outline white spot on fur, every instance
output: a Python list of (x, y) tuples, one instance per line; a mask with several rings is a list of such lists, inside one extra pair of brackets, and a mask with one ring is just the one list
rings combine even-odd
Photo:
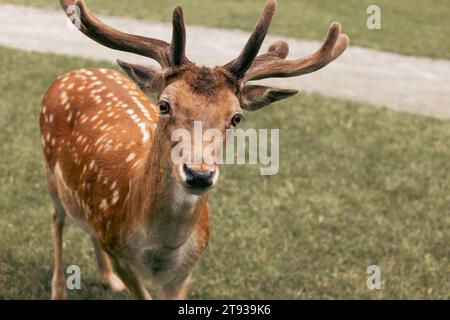
[(136, 156), (136, 155), (135, 153), (131, 153), (131, 155), (130, 153), (126, 160), (126, 162), (130, 162), (134, 160)]
[(67, 92), (63, 91), (65, 92), (62, 92), (60, 97), (61, 99), (61, 104), (65, 105), (68, 101), (68, 97)]
[(100, 204), (99, 208), (104, 211), (108, 209), (108, 204), (106, 199), (103, 199)]
[(112, 205), (116, 204), (119, 199), (120, 195), (118, 190), (115, 190), (113, 193), (112, 204)]
[(88, 89), (92, 89), (93, 87), (101, 85), (103, 83), (100, 81), (96, 81), (92, 83), (88, 86)]
[(95, 96), (94, 101), (97, 103), (95, 104), (100, 104), (104, 101), (103, 100), (100, 96)]
[(142, 140), (144, 144), (149, 140), (150, 136), (150, 134), (145, 123), (139, 123), (138, 126), (141, 131), (143, 138)]

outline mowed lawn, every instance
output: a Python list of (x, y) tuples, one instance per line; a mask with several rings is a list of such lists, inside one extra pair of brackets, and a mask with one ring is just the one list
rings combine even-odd
[[(310, 39), (322, 39), (331, 21), (339, 21), (343, 26), (343, 31), (349, 35), (353, 44), (410, 55), (429, 56), (435, 58), (450, 59), (450, 7), (447, 0), (376, 0), (279, 0), (277, 12), (271, 27), (270, 33)], [(239, 28), (251, 31), (267, 0), (231, 0), (221, 1), (199, 0), (134, 0), (122, 1), (100, 0), (85, 0), (89, 7), (96, 13), (130, 16), (142, 19), (150, 19), (164, 21), (171, 21), (171, 11), (178, 2), (185, 8), (186, 22), (189, 26), (193, 24), (229, 28)], [(369, 16), (366, 9), (373, 4), (379, 5), (381, 12), (382, 30), (369, 30), (366, 25), (366, 21)], [(0, 0), (0, 3), (10, 3), (59, 8), (59, 0)], [(147, 32), (151, 36), (151, 29)]]
[[(195, 270), (190, 298), (196, 299), (249, 298), (255, 299), (430, 298), (450, 298), (449, 268), (450, 214), (450, 122), (389, 111), (385, 109), (312, 95), (302, 95), (255, 113), (247, 113), (244, 128), (280, 128), (281, 167), (278, 176), (259, 176), (259, 166), (223, 166), (221, 180), (210, 198), (212, 237), (209, 247)], [(41, 154), (38, 115), (41, 96), (56, 77), (70, 70), (83, 67), (116, 67), (106, 63), (67, 57), (29, 53), (0, 47), (0, 299), (49, 299), (53, 252), (50, 225), (52, 209), (43, 174), (44, 162)], [(129, 298), (127, 293), (113, 294), (101, 286), (90, 241), (84, 233), (69, 223), (64, 239), (64, 265), (79, 265), (82, 272), (82, 290), (70, 292), (70, 299), (92, 299)], [(368, 291), (366, 270), (369, 265), (377, 265), (381, 267), (382, 290)]]

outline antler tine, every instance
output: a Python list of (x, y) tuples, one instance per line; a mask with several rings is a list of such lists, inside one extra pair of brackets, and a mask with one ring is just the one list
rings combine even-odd
[[(285, 57), (271, 53), (271, 50), (267, 53), (258, 57), (255, 62), (245, 75), (244, 82), (255, 80), (259, 80), (267, 78), (282, 77), (294, 77), (313, 72), (322, 68), (340, 56), (348, 46), (349, 42), (348, 36), (341, 33), (341, 27), (339, 23), (335, 22), (330, 26), (327, 34), (319, 50), (313, 54), (304, 58), (293, 60), (284, 60)], [(276, 52), (276, 48), (272, 48), (272, 52)]]
[(265, 8), (262, 14), (255, 27), (253, 32), (240, 55), (236, 59), (229, 63), (223, 67), (228, 70), (233, 74), (239, 79), (243, 77), (245, 73), (250, 68), (254, 61), (259, 51), (264, 40), (272, 20), (276, 7), (276, 0), (268, 0)]
[[(95, 41), (110, 48), (133, 53), (148, 57), (154, 59), (164, 68), (170, 67), (170, 63), (168, 54), (170, 45), (166, 42), (161, 40), (124, 33), (108, 26), (103, 23), (94, 16), (87, 7), (84, 0), (60, 0), (60, 3), (66, 14), (77, 27), (78, 22), (80, 31)], [(72, 11), (71, 7), (78, 8), (80, 12)], [(73, 14), (77, 14), (77, 16), (70, 16)]]
[(254, 62), (251, 67), (252, 68), (262, 65), (265, 63), (280, 59), (285, 59), (289, 53), (289, 47), (288, 43), (282, 40), (278, 40), (280, 41), (276, 41), (270, 45), (267, 52), (256, 57)]
[(173, 30), (172, 41), (170, 49), (171, 62), (173, 66), (180, 66), (188, 61), (185, 55), (186, 37), (186, 30), (184, 20), (182, 6), (177, 5), (173, 12)]

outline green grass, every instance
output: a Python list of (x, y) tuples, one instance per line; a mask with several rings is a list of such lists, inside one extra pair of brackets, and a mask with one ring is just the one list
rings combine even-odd
[[(342, 23), (344, 31), (350, 36), (352, 44), (409, 55), (430, 56), (428, 57), (450, 59), (450, 7), (447, 0), (393, 0), (343, 0), (339, 1), (323, 0), (280, 0), (278, 7), (278, 11), (271, 28), (270, 33), (310, 39), (322, 39), (329, 24), (335, 20)], [(137, 0), (119, 1), (101, 0), (91, 1), (87, 0), (88, 5), (97, 13), (128, 16), (144, 19), (150, 19), (167, 21), (171, 19), (171, 10), (176, 3), (184, 4), (187, 24), (196, 24), (229, 28), (252, 29), (260, 12), (264, 6), (265, 0), (238, 0), (216, 1), (212, 4), (210, 0)], [(369, 30), (366, 26), (367, 15), (366, 10), (370, 4), (380, 5), (382, 17), (382, 30)], [(2, 2), (43, 6), (59, 7), (57, 0), (0, 0)]]
[[(375, 299), (450, 298), (450, 266), (448, 246), (450, 242), (450, 122), (413, 115), (392, 112), (385, 109), (312, 95), (302, 95), (259, 112), (246, 115), (245, 127), (280, 128), (281, 160), (280, 173), (275, 176), (260, 176), (258, 166), (224, 166), (219, 186), (210, 198), (212, 237), (209, 247), (195, 270), (190, 298), (250, 298), (261, 299), (362, 298)], [(0, 189), (0, 299), (49, 299), (53, 255), (50, 226), (51, 206), (43, 174), (44, 163), (40, 148), (38, 117), (41, 96), (57, 76), (72, 69), (97, 66), (110, 67), (108, 63), (50, 55), (28, 53), (0, 47)], [(69, 292), (72, 299), (128, 298), (128, 294), (112, 294), (101, 286), (89, 237), (71, 224), (65, 231), (64, 256), (65, 266), (76, 264), (82, 269), (82, 290)], [(382, 290), (369, 291), (366, 287), (366, 267), (372, 264), (380, 265), (382, 273)]]

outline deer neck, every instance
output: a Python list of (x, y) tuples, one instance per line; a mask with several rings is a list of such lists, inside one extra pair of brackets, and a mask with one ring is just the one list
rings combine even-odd
[(152, 237), (151, 241), (171, 247), (178, 247), (187, 241), (189, 237), (195, 229), (201, 210), (206, 203), (207, 198), (207, 194), (198, 196), (187, 193), (179, 184), (173, 176), (170, 155), (170, 150), (166, 150), (168, 145), (165, 140), (158, 127), (153, 138), (152, 146), (147, 153), (137, 165), (130, 187), (130, 204), (131, 210), (130, 214), (137, 214), (140, 219), (139, 224), (142, 230), (146, 233), (146, 237)]

